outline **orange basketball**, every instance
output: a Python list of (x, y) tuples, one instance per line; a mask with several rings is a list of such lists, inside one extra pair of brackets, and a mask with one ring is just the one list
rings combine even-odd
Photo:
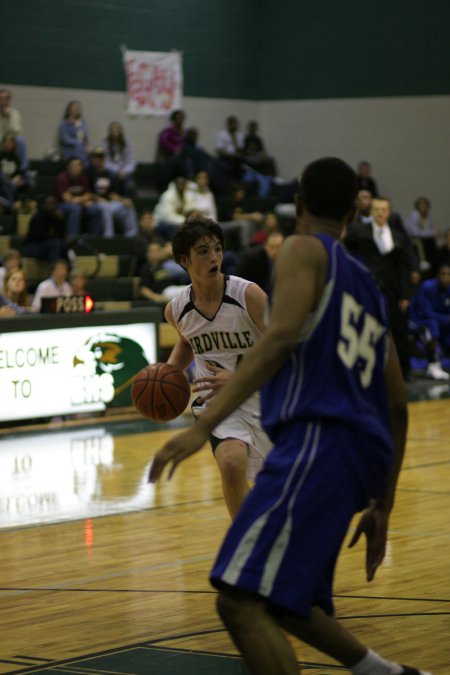
[(164, 422), (172, 420), (179, 416), (185, 409), (190, 399), (190, 386), (187, 378), (182, 371), (173, 366), (166, 363), (157, 363), (147, 366), (137, 373), (133, 380), (131, 391), (132, 400), (136, 408), (144, 417), (156, 421)]

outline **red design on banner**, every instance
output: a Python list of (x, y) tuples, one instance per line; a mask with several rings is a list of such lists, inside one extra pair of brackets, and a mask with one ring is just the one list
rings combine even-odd
[(169, 111), (181, 107), (181, 56), (177, 53), (141, 52), (125, 52), (125, 66), (129, 99), (128, 104), (128, 112), (136, 114), (145, 114), (166, 115)]

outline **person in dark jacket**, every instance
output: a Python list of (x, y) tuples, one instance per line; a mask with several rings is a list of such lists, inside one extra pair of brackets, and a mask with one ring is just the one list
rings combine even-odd
[(412, 263), (408, 253), (407, 234), (395, 227), (389, 226), (390, 202), (385, 198), (377, 198), (372, 201), (371, 222), (350, 225), (344, 240), (344, 244), (351, 253), (362, 260), (378, 282), (387, 300), (390, 327), (395, 341), (404, 378), (409, 379), (410, 363), (408, 337), (408, 311), (412, 290), (411, 283)]
[(257, 244), (247, 248), (243, 254), (237, 268), (236, 275), (258, 284), (267, 294), (271, 287), (273, 264), (278, 251), (284, 239), (283, 233), (279, 230), (273, 230), (267, 233), (266, 241), (262, 244)]
[(46, 259), (50, 265), (67, 255), (65, 220), (63, 212), (59, 209), (56, 197), (52, 195), (48, 195), (44, 200), (38, 210), (32, 217), (29, 223), (28, 230), (22, 245), (22, 255), (26, 257), (32, 257), (42, 259)]

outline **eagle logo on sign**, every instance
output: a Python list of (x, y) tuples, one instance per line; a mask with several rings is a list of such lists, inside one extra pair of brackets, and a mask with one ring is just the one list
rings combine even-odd
[(137, 372), (148, 365), (148, 361), (140, 344), (133, 340), (113, 333), (101, 333), (93, 336), (86, 341), (83, 346), (78, 349), (73, 359), (73, 365), (77, 372), (81, 370), (84, 375), (99, 375), (108, 374), (113, 377), (114, 389), (114, 397), (110, 404), (116, 406), (131, 406), (131, 387), (132, 381)]

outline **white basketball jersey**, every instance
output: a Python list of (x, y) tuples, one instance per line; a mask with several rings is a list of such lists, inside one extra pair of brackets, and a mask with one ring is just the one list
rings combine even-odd
[[(192, 299), (192, 285), (187, 286), (171, 303), (173, 318), (180, 333), (190, 344), (194, 353), (197, 378), (212, 375), (207, 364), (211, 363), (229, 371), (234, 371), (242, 357), (260, 336), (260, 331), (248, 313), (245, 298), (245, 292), (251, 282), (234, 276), (225, 276), (224, 293), (221, 304), (215, 316), (211, 320), (204, 316), (196, 307)], [(238, 408), (245, 417), (253, 422), (260, 417), (259, 393), (255, 393)]]

